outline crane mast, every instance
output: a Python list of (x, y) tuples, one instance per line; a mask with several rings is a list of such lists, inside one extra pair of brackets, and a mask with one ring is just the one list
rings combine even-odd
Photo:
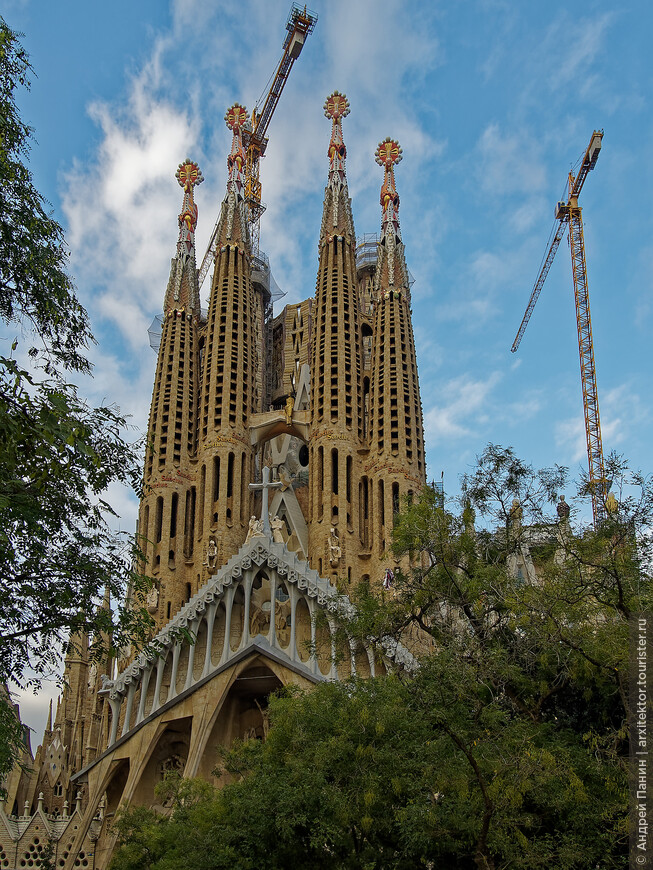
[[(283, 45), (283, 53), (264, 101), (262, 109), (258, 112), (258, 104), (253, 110), (250, 123), (243, 131), (243, 141), (246, 151), (245, 182), (245, 202), (247, 207), (252, 253), (255, 258), (259, 256), (260, 218), (266, 208), (261, 199), (262, 186), (259, 175), (259, 161), (264, 155), (268, 142), (266, 132), (295, 60), (299, 57), (307, 35), (313, 32), (318, 16), (294, 2), (285, 25), (287, 33)], [(216, 223), (198, 274), (198, 282), (201, 287), (215, 255), (218, 223)]]
[(525, 313), (511, 349), (514, 353), (518, 348), (543, 286), (564, 233), (567, 228), (571, 256), (576, 312), (584, 414), (589, 472), (588, 476), (594, 522), (598, 523), (604, 515), (608, 487), (605, 475), (592, 333), (582, 217), (582, 210), (578, 204), (578, 198), (588, 174), (595, 166), (601, 147), (603, 131), (594, 131), (581, 162), (578, 172), (575, 177), (571, 171), (568, 177), (568, 200), (557, 203), (555, 216), (557, 223), (556, 230), (532, 292)]

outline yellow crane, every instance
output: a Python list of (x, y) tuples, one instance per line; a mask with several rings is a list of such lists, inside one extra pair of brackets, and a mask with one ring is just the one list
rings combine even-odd
[[(307, 35), (313, 32), (318, 17), (304, 6), (293, 3), (286, 24), (286, 36), (283, 43), (283, 54), (274, 74), (265, 98), (261, 98), (252, 112), (251, 122), (243, 131), (243, 141), (246, 151), (245, 184), (245, 199), (250, 227), (252, 253), (256, 258), (259, 252), (260, 218), (265, 209), (261, 196), (262, 188), (259, 175), (259, 160), (264, 156), (268, 141), (266, 134), (270, 122), (294, 62), (300, 55)], [(198, 272), (198, 277), (200, 288), (214, 258), (217, 235), (217, 222), (201, 266)]]
[(601, 149), (603, 130), (593, 132), (588, 146), (582, 158), (577, 173), (569, 172), (567, 201), (558, 201), (555, 216), (557, 223), (554, 236), (548, 250), (511, 350), (514, 354), (518, 348), (565, 231), (568, 226), (576, 311), (582, 387), (589, 472), (588, 476), (595, 526), (604, 515), (608, 486), (605, 476), (590, 311), (582, 216), (582, 210), (578, 204), (578, 198), (589, 171), (594, 169)]
[(293, 3), (286, 24), (287, 33), (283, 45), (283, 53), (262, 106), (259, 112), (260, 101), (252, 112), (251, 130), (245, 129), (243, 135), (243, 143), (246, 149), (245, 198), (248, 208), (250, 225), (252, 232), (252, 247), (254, 254), (258, 254), (259, 232), (259, 219), (265, 208), (261, 199), (261, 184), (259, 176), (259, 160), (264, 156), (268, 140), (266, 136), (267, 129), (295, 60), (299, 57), (307, 35), (313, 32), (317, 19), (317, 15), (298, 5)]

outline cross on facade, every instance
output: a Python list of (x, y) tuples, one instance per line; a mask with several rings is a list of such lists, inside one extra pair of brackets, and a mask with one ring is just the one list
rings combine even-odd
[(282, 481), (270, 481), (270, 470), (268, 466), (264, 466), (262, 476), (262, 483), (249, 483), (249, 489), (255, 491), (262, 491), (262, 510), (261, 521), (263, 525), (263, 531), (269, 538), (271, 535), (271, 529), (269, 521), (269, 497), (268, 493), (269, 489), (283, 486)]

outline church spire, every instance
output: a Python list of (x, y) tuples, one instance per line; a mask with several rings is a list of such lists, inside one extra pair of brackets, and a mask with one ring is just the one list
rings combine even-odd
[(348, 235), (353, 241), (355, 237), (346, 177), (346, 147), (344, 143), (342, 127), (342, 119), (350, 113), (349, 101), (345, 95), (335, 90), (324, 102), (324, 113), (332, 122), (332, 129), (328, 152), (330, 162), (329, 175), (325, 195), (321, 237), (321, 242), (331, 235)]
[(246, 154), (243, 142), (243, 131), (248, 121), (247, 111), (245, 107), (237, 103), (228, 109), (225, 115), (226, 126), (233, 132), (232, 146), (227, 158), (228, 177), (226, 194), (219, 223), (218, 240), (220, 245), (242, 243), (249, 255), (250, 240), (245, 201), (245, 170)]
[(180, 164), (176, 173), (176, 177), (184, 192), (182, 211), (179, 217), (180, 232), (177, 247), (178, 256), (188, 258), (194, 251), (194, 234), (197, 223), (198, 209), (194, 201), (194, 187), (200, 184), (204, 180), (201, 171), (196, 163), (187, 158), (184, 163)]
[[(144, 493), (139, 512), (139, 539), (142, 552), (144, 573), (155, 578), (156, 584), (146, 602), (138, 600), (139, 608), (146, 603), (158, 630), (186, 601), (186, 583), (181, 580), (178, 566), (185, 562), (193, 548), (189, 536), (184, 534), (184, 523), (190, 511), (192, 491), (190, 474), (195, 453), (197, 428), (197, 397), (199, 382), (199, 334), (201, 313), (194, 240), (198, 211), (194, 201), (194, 188), (204, 180), (197, 164), (188, 158), (177, 168), (176, 178), (183, 191), (182, 209), (179, 218), (179, 236), (165, 295), (163, 320), (148, 428), (148, 449), (144, 472)], [(110, 604), (106, 598), (103, 607)]]
[(336, 91), (326, 99), (324, 106), (325, 116), (332, 120), (332, 132), (328, 150), (328, 155), (330, 159), (330, 182), (332, 174), (337, 173), (338, 180), (343, 181), (345, 177), (345, 162), (347, 153), (343, 138), (342, 127), (342, 118), (346, 117), (350, 111), (349, 101), (345, 95)]
[[(359, 488), (354, 465), (354, 455), (361, 442), (363, 421), (361, 380), (360, 317), (356, 278), (355, 234), (345, 170), (346, 150), (342, 135), (342, 120), (350, 111), (346, 96), (336, 91), (328, 97), (324, 105), (325, 116), (333, 122), (328, 152), (330, 163), (323, 210), (313, 328), (311, 371), (312, 450), (309, 465), (312, 522), (309, 531), (309, 548), (313, 555), (313, 568), (334, 581), (339, 577), (348, 576), (358, 568), (355, 521), (360, 512)], [(337, 558), (332, 558), (334, 552), (341, 553)]]
[(380, 578), (389, 565), (385, 552), (390, 544), (394, 517), (400, 506), (402, 497), (409, 497), (423, 487), (425, 478), (423, 423), (410, 304), (409, 274), (406, 265), (398, 218), (399, 198), (395, 184), (394, 167), (402, 158), (402, 149), (396, 140), (387, 137), (378, 147), (375, 153), (376, 162), (385, 169), (380, 199), (382, 209), (381, 232), (374, 284), (375, 288), (370, 415), (370, 461), (368, 468), (377, 500), (378, 509), (372, 551), (380, 554), (372, 567)]
[(184, 192), (181, 212), (178, 217), (179, 231), (176, 254), (171, 263), (171, 269), (164, 302), (164, 313), (166, 317), (174, 310), (191, 313), (197, 316), (200, 310), (199, 293), (195, 263), (195, 248), (194, 237), (198, 216), (198, 209), (194, 201), (194, 188), (204, 180), (197, 163), (187, 158), (184, 162), (180, 163), (176, 173), (177, 180)]
[(396, 188), (394, 174), (394, 166), (402, 160), (402, 149), (397, 141), (388, 137), (379, 144), (375, 153), (376, 162), (384, 168), (384, 181), (381, 188), (380, 201), (382, 208), (382, 222), (380, 243), (385, 254), (380, 261), (385, 267), (377, 272), (378, 278), (384, 286), (384, 290), (403, 290), (407, 293), (409, 284), (408, 274), (404, 259), (398, 213), (400, 200)]
[[(245, 154), (243, 136), (247, 123), (247, 111), (241, 104), (233, 104), (224, 115), (227, 126), (233, 133), (232, 146), (227, 158), (228, 177), (226, 195), (222, 203), (216, 231), (216, 251), (205, 338), (198, 423), (198, 444), (197, 535), (208, 552), (217, 553), (220, 564), (236, 552), (244, 541), (248, 527), (250, 498), (247, 484), (252, 478), (253, 453), (249, 436), (249, 418), (255, 407), (257, 369), (260, 363), (260, 347), (256, 340), (254, 292), (252, 286), (251, 248), (245, 196)], [(215, 564), (207, 557), (201, 564), (202, 582)]]
[(247, 111), (245, 107), (236, 103), (228, 109), (225, 115), (225, 121), (228, 127), (233, 133), (232, 145), (231, 150), (227, 158), (228, 175), (227, 190), (233, 189), (242, 200), (244, 193), (244, 174), (246, 158), (246, 153), (244, 148), (242, 132), (247, 120)]

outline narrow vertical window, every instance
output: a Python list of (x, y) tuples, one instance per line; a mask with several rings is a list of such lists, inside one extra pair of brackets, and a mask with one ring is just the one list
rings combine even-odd
[(247, 459), (245, 451), (241, 455), (241, 463), (240, 478), (241, 482), (240, 511), (240, 516), (241, 522), (245, 522), (248, 516), (246, 510), (248, 503), (248, 476), (246, 472), (246, 461)]
[(202, 465), (200, 476), (199, 505), (198, 534), (201, 536), (203, 533), (203, 523), (204, 515), (205, 497), (206, 475), (206, 465)]
[(142, 552), (144, 566), (147, 562), (149, 533), (149, 505), (146, 505), (144, 510), (142, 527), (139, 529), (140, 535), (139, 545)]
[(195, 486), (191, 486), (190, 518), (189, 525), (189, 557), (193, 555), (194, 547), (195, 526), (196, 516), (197, 491)]
[(233, 495), (233, 486), (234, 464), (234, 455), (231, 451), (228, 456), (228, 462), (227, 485), (227, 492), (226, 494), (227, 498), (231, 498)]
[(351, 501), (351, 489), (352, 467), (352, 457), (347, 455), (346, 464), (346, 499), (349, 504)]
[(217, 455), (213, 459), (213, 480), (212, 497), (214, 504), (219, 498), (219, 486), (220, 464), (220, 459)]
[(161, 541), (162, 533), (163, 507), (163, 497), (159, 496), (156, 502), (155, 525), (155, 542), (157, 543)]
[(170, 524), (170, 538), (175, 538), (177, 531), (178, 498), (178, 493), (174, 492), (172, 495), (171, 505)]
[(317, 488), (318, 510), (318, 519), (321, 519), (323, 515), (323, 501), (324, 479), (324, 450), (321, 445), (318, 449), (318, 483)]

